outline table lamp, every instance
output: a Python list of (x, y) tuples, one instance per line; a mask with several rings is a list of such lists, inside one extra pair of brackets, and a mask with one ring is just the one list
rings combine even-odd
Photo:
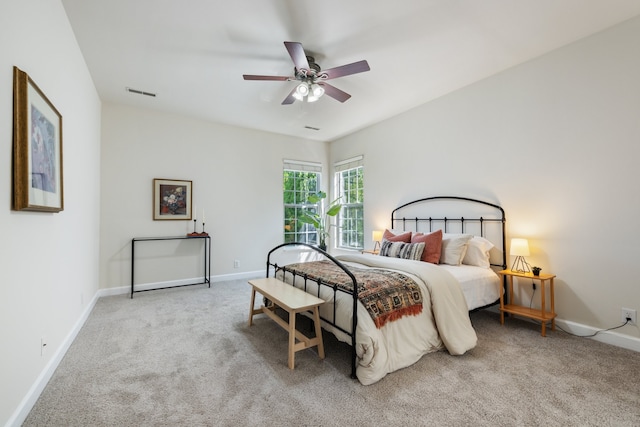
[(372, 233), (372, 239), (374, 242), (374, 246), (373, 250), (376, 251), (376, 250), (380, 250), (380, 243), (382, 239), (383, 233), (383, 231), (379, 230), (374, 230)]
[(511, 268), (512, 271), (523, 273), (527, 273), (531, 271), (529, 265), (526, 261), (524, 257), (530, 255), (529, 247), (527, 239), (519, 238), (514, 238), (511, 240), (510, 253), (511, 255), (516, 257), (513, 264)]

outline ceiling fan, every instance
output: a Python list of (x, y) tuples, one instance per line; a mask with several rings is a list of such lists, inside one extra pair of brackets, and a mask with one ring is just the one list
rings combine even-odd
[(283, 81), (298, 81), (299, 83), (282, 102), (283, 105), (292, 104), (295, 100), (311, 102), (315, 102), (325, 93), (329, 96), (341, 102), (344, 102), (349, 99), (351, 95), (325, 82), (328, 80), (353, 74), (369, 71), (370, 68), (366, 60), (360, 61), (326, 70), (322, 70), (313, 57), (306, 54), (301, 43), (284, 41), (284, 44), (294, 64), (294, 77), (284, 76), (243, 75), (244, 80)]

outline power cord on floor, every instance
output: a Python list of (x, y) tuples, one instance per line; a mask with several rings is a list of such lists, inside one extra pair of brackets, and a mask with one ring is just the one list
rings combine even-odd
[(566, 333), (573, 336), (578, 337), (587, 338), (596, 336), (599, 333), (613, 330), (621, 328), (626, 325), (630, 323), (631, 319), (627, 318), (625, 322), (622, 324), (610, 328), (598, 330), (592, 334), (588, 335), (578, 335), (567, 331), (563, 329), (556, 324), (556, 327)]
[[(592, 334), (586, 335), (581, 335), (575, 334), (566, 330), (561, 327), (556, 323), (556, 328), (570, 335), (577, 337), (584, 338), (588, 338), (593, 337), (602, 332), (610, 331), (613, 330), (621, 328), (631, 322), (631, 319), (627, 318), (625, 322), (617, 326), (612, 327), (610, 328), (602, 329), (597, 331)], [(541, 325), (541, 322), (539, 322), (534, 320), (531, 322)]]
[[(571, 332), (565, 330), (556, 324), (557, 328), (568, 334), (576, 337), (587, 338), (593, 337), (600, 333), (617, 329), (621, 328), (626, 325), (630, 323), (632, 319), (627, 317), (624, 323), (620, 324), (620, 325), (609, 328), (599, 330), (589, 335), (578, 335)], [(532, 282), (532, 287), (533, 291), (531, 296), (529, 308), (532, 309), (532, 304), (534, 296), (536, 292), (536, 286), (535, 282)], [(535, 323), (542, 324), (539, 322), (534, 322)]]

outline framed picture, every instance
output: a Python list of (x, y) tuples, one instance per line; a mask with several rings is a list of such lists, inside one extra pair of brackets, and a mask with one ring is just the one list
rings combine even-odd
[(14, 66), (13, 143), (13, 180), (12, 209), (17, 210), (59, 212), (63, 210), (64, 203), (63, 194), (62, 129), (62, 116), (44, 94), (26, 73)]
[(153, 179), (154, 192), (153, 203), (153, 220), (191, 220), (192, 216), (192, 181), (165, 179)]

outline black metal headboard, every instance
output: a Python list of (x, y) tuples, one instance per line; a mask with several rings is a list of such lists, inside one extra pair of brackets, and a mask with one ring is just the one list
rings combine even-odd
[(498, 205), (480, 200), (455, 196), (436, 196), (419, 199), (402, 205), (391, 211), (391, 228), (427, 233), (441, 229), (446, 233), (465, 233), (484, 237), (494, 244), (490, 261), (492, 266), (507, 269), (507, 263), (505, 225), (506, 220), (504, 210)]

